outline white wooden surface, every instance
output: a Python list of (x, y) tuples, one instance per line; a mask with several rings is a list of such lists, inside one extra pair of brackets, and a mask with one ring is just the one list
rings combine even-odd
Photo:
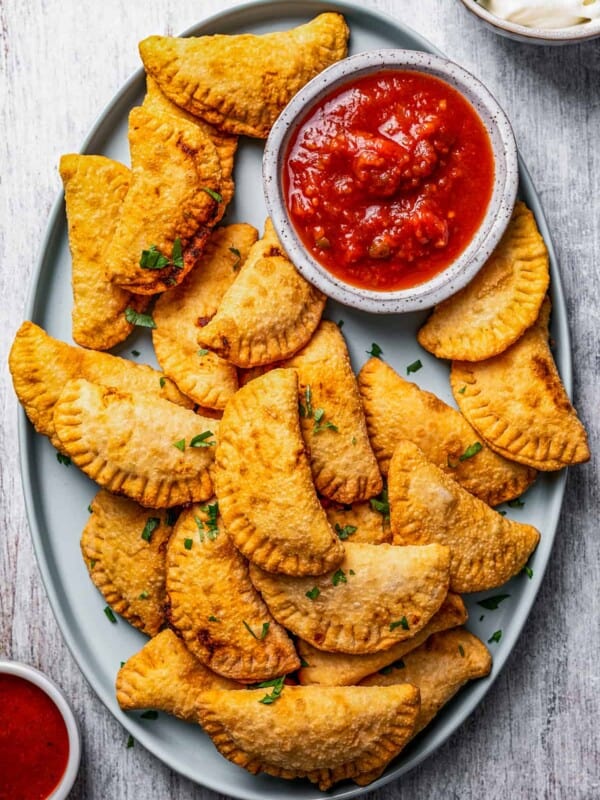
[[(56, 166), (60, 154), (78, 149), (95, 118), (125, 80), (138, 66), (137, 41), (152, 33), (176, 33), (214, 12), (236, 5), (230, 0), (0, 0), (0, 294), (1, 298), (0, 401), (0, 655), (30, 662), (47, 672), (67, 691), (79, 716), (84, 738), (84, 757), (72, 798), (212, 800), (218, 797), (171, 772), (139, 746), (126, 750), (126, 735), (92, 693), (64, 645), (45, 596), (31, 546), (20, 485), (16, 430), (17, 408), (6, 366), (9, 344), (23, 317), (30, 276), (52, 202), (60, 188)], [(368, 794), (369, 800), (451, 798), (592, 800), (600, 797), (599, 706), (600, 539), (597, 528), (599, 501), (597, 461), (571, 471), (553, 558), (531, 617), (506, 668), (478, 711), (439, 752), (400, 782)], [(600, 302), (600, 41), (564, 48), (535, 48), (498, 38), (467, 15), (457, 0), (363, 0), (362, 4), (402, 18), (465, 67), (483, 79), (507, 111), (545, 207), (559, 255), (568, 303), (575, 367), (575, 402), (591, 434), (593, 451), (599, 445), (600, 371), (599, 330)]]

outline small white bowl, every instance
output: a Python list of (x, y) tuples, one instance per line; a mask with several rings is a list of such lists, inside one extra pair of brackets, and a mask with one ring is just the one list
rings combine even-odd
[(579, 43), (600, 37), (600, 19), (564, 28), (549, 29), (525, 26), (502, 19), (481, 6), (476, 0), (460, 0), (465, 7), (499, 35), (521, 42), (542, 45), (562, 45)]
[(38, 687), (51, 699), (58, 709), (65, 723), (67, 731), (69, 744), (69, 753), (66, 767), (60, 782), (46, 800), (66, 800), (75, 782), (79, 768), (81, 756), (81, 737), (76, 718), (63, 692), (53, 681), (40, 671), (29, 665), (18, 662), (0, 659), (0, 673), (14, 675), (31, 683)]
[[(506, 116), (490, 92), (473, 75), (449, 60), (421, 51), (384, 49), (361, 53), (343, 60), (326, 69), (301, 89), (283, 111), (273, 126), (266, 145), (263, 160), (263, 185), (267, 207), (283, 246), (300, 273), (310, 282), (330, 297), (343, 304), (374, 313), (403, 313), (430, 308), (463, 288), (481, 268), (499, 241), (510, 219), (518, 187), (518, 169), (517, 150), (513, 132)], [(289, 144), (298, 124), (315, 104), (346, 83), (383, 70), (417, 71), (438, 77), (460, 92), (471, 104), (479, 115), (490, 138), (494, 158), (495, 176), (492, 195), (485, 217), (470, 243), (452, 264), (428, 281), (408, 289), (383, 292), (358, 288), (335, 277), (313, 257), (302, 242), (290, 218), (285, 200), (283, 181), (284, 163)]]

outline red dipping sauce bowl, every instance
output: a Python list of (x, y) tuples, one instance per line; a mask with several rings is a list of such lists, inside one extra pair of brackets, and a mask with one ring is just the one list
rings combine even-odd
[(66, 800), (76, 779), (80, 763), (81, 745), (79, 729), (73, 712), (64, 695), (57, 685), (37, 669), (22, 663), (0, 660), (0, 800)]
[(306, 279), (337, 302), (374, 313), (400, 313), (430, 308), (463, 288), (477, 274), (499, 241), (510, 219), (518, 187), (518, 159), (514, 136), (506, 116), (488, 90), (470, 73), (444, 58), (420, 51), (378, 50), (352, 56), (331, 66), (307, 84), (290, 102), (276, 122), (267, 141), (263, 162), (263, 184), (269, 213), (288, 256)]

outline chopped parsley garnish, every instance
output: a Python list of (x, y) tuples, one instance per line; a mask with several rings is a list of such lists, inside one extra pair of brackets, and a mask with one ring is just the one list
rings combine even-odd
[(300, 657), (300, 664), (301, 668), (307, 668), (311, 666), (309, 664), (304, 658)]
[(93, 570), (97, 562), (96, 558), (89, 561), (89, 567), (92, 571)]
[(343, 328), (344, 324), (344, 320), (342, 319), (340, 319), (337, 323), (337, 325), (340, 330)]
[(121, 669), (125, 664), (126, 663), (125, 661), (121, 661), (120, 664)]
[(155, 710), (148, 710), (144, 712), (140, 715), (140, 719), (155, 720), (158, 718), (158, 712)]
[(505, 510), (501, 510), (497, 512), (499, 513), (499, 514), (503, 516), (506, 516), (507, 512)]
[(90, 503), (87, 508), (87, 509), (89, 513), (93, 513), (93, 510)]
[(267, 622), (262, 623), (262, 628), (261, 633), (258, 637), (255, 633), (245, 620), (243, 620), (243, 624), (248, 631), (256, 640), (262, 640), (266, 637), (271, 623)]
[(305, 392), (305, 398), (306, 406), (305, 413), (306, 417), (311, 418), (313, 417), (312, 398), (312, 394), (311, 385), (307, 385)]
[(346, 540), (353, 534), (357, 531), (357, 527), (350, 525), (346, 525), (342, 527), (339, 523), (335, 523), (335, 530), (338, 536), (342, 540)]
[(500, 630), (496, 630), (488, 640), (488, 643), (496, 642), (500, 642), (502, 635), (502, 631)]
[(485, 615), (481, 614), (483, 615), (480, 615), (479, 621), (482, 622), (485, 617)]
[(382, 514), (385, 518), (389, 518), (390, 514), (390, 509), (388, 497), (388, 493), (387, 488), (384, 488), (380, 494), (375, 498), (370, 498), (370, 504), (372, 508)]
[(420, 359), (417, 359), (417, 360), (408, 365), (406, 369), (407, 374), (415, 373), (421, 369), (423, 365)]
[(132, 735), (129, 735), (127, 741), (126, 745), (127, 749), (132, 748), (134, 745), (135, 741)]
[(376, 343), (374, 341), (372, 344), (371, 350), (367, 350), (366, 353), (373, 357), (380, 358), (383, 352), (382, 348)]
[(342, 569), (338, 569), (332, 576), (332, 582), (333, 586), (337, 586), (341, 583), (347, 583), (347, 579), (345, 574)]
[(202, 191), (206, 192), (216, 203), (221, 203), (223, 199), (220, 193), (208, 187), (202, 187)]
[(217, 441), (208, 441), (214, 434), (209, 430), (204, 432), (193, 437), (190, 441), (189, 446), (195, 448), (201, 448), (215, 446)]
[(183, 257), (182, 244), (180, 239), (176, 238), (173, 243), (171, 258), (170, 259), (163, 255), (156, 245), (151, 245), (147, 250), (143, 250), (140, 259), (139, 264), (143, 269), (158, 270), (171, 266), (181, 270), (184, 266)]
[(160, 518), (154, 517), (148, 517), (145, 525), (141, 534), (141, 538), (148, 542), (150, 542), (152, 535), (154, 531), (160, 524)]
[(353, 436), (351, 441), (352, 445), (356, 445), (357, 444), (357, 440), (355, 436)]
[(138, 598), (139, 599), (146, 599), (150, 596), (149, 595), (148, 591), (144, 590), (145, 591), (142, 591)]
[(311, 600), (315, 600), (320, 594), (320, 589), (316, 586), (313, 587), (313, 588), (305, 593), (305, 596), (309, 598)]
[(196, 515), (195, 519), (200, 535), (200, 541), (203, 541), (203, 534), (205, 530), (210, 541), (214, 541), (219, 533), (217, 520), (219, 511), (218, 502), (199, 507), (208, 517), (207, 522), (202, 522)]
[(459, 457), (459, 461), (464, 461), (473, 457), (483, 449), (483, 445), (479, 442), (475, 442), (467, 447), (463, 454)]
[(197, 351), (197, 355), (201, 357), (202, 357), (208, 354), (209, 350), (204, 348), (202, 348)]
[(185, 439), (181, 439), (176, 442), (173, 443), (173, 446), (180, 450), (182, 453), (185, 449)]
[(348, 574), (351, 576), (354, 576), (356, 574), (354, 570), (352, 569), (350, 569)]
[(462, 658), (463, 657), (464, 659), (465, 655), (465, 652), (463, 647), (460, 643), (458, 646), (458, 650)]
[(313, 433), (316, 434), (324, 430), (329, 429), (333, 430), (337, 432), (338, 430), (336, 425), (329, 421), (323, 421), (325, 414), (325, 409), (319, 408), (314, 411), (313, 419), (314, 417), (315, 423), (313, 429)]
[(400, 627), (404, 630), (409, 630), (409, 624), (405, 615), (400, 620), (394, 621), (390, 623), (389, 628), (392, 632), (395, 628)]
[(384, 675), (390, 674), (394, 669), (405, 669), (405, 664), (402, 659), (398, 659), (398, 660), (380, 670), (380, 673)]
[(236, 256), (236, 260), (232, 266), (234, 272), (238, 271), (241, 263), (241, 255), (240, 250), (234, 247), (230, 247), (229, 249), (231, 253), (232, 253)]
[(134, 357), (139, 357), (140, 355), (140, 351), (136, 350), (132, 350), (131, 353)]
[(520, 508), (524, 507), (525, 503), (525, 502), (517, 498), (510, 501), (506, 504), (511, 508)]
[(184, 541), (184, 548), (187, 550), (191, 550), (191, 549), (193, 545), (193, 539), (189, 538), (185, 538)]
[(117, 621), (116, 617), (110, 606), (106, 606), (104, 609), (104, 613), (108, 619), (111, 623), (116, 623)]
[(220, 622), (220, 621), (216, 616), (212, 615), (208, 616), (208, 621), (213, 622)]
[(159, 381), (160, 387), (160, 388), (164, 388), (166, 381), (165, 377), (160, 377)]
[(459, 389), (457, 393), (464, 394), (466, 389), (466, 385)]
[(150, 314), (145, 314), (137, 312), (134, 308), (129, 307), (124, 311), (127, 322), (133, 325), (154, 329), (156, 328), (156, 324)]
[(533, 576), (533, 570), (527, 565), (526, 564), (523, 568), (523, 570), (530, 580)]
[(489, 597), (477, 602), (477, 604), (484, 608), (488, 610), (496, 610), (501, 602), (511, 596), (508, 594), (500, 594), (498, 595)]
[(259, 683), (254, 688), (265, 688), (272, 687), (272, 692), (259, 700), (260, 703), (268, 705), (274, 703), (280, 696), (284, 687), (285, 676), (281, 676), (281, 677), (271, 680)]
[(70, 457), (59, 452), (56, 453), (56, 458), (59, 463), (64, 465), (65, 466), (69, 467), (70, 466), (72, 462)]

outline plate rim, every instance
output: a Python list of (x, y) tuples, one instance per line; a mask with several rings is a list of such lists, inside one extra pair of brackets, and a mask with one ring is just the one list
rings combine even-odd
[[(105, 692), (72, 630), (60, 596), (61, 587), (54, 582), (44, 540), (44, 517), (34, 497), (32, 471), (32, 443), (37, 434), (20, 406), (18, 412), (18, 432), (20, 471), (27, 518), (37, 563), (48, 599), (63, 640), (87, 683), (110, 713), (139, 743), (168, 768), (182, 775), (197, 785), (243, 800), (255, 800), (262, 796), (255, 792), (235, 791), (206, 775), (201, 782), (183, 761), (175, 763), (162, 755), (160, 743), (148, 728), (142, 726), (116, 706), (115, 696)], [(548, 547), (547, 557), (541, 569), (538, 565), (528, 590), (516, 609), (500, 655), (493, 655), (493, 668), (489, 676), (470, 685), (470, 700), (454, 713), (452, 724), (431, 743), (403, 763), (387, 768), (382, 776), (365, 787), (350, 787), (346, 781), (326, 794), (307, 784), (307, 792), (314, 791), (315, 800), (327, 796), (339, 798), (357, 797), (378, 789), (406, 774), (435, 753), (473, 713), (493, 686), (513, 651), (533, 608), (550, 559), (564, 498), (568, 469), (563, 469), (556, 477), (550, 504), (553, 508), (551, 527), (543, 531)], [(310, 0), (299, 7), (291, 0), (249, 0), (200, 20), (185, 30), (180, 36), (203, 35), (202, 30), (233, 19), (240, 14), (285, 5), (294, 10), (296, 16), (334, 11), (372, 18), (396, 31), (410, 34), (424, 51), (449, 58), (422, 35), (400, 20), (376, 9), (365, 8), (353, 0)], [(561, 377), (568, 395), (572, 394), (572, 354), (564, 289), (556, 252), (540, 198), (519, 150), (519, 192), (525, 194), (548, 249), (551, 269), (551, 294), (553, 308), (559, 311), (552, 315), (552, 326), (559, 333), (560, 349), (557, 360)], [(34, 320), (39, 314), (43, 282), (47, 278), (45, 266), (54, 238), (59, 235), (64, 213), (64, 194), (61, 189), (52, 205), (31, 276), (24, 312), (26, 319)], [(106, 123), (145, 75), (142, 66), (130, 76), (111, 98), (96, 118), (79, 151), (86, 154)], [(275, 789), (268, 795), (273, 800), (279, 797)]]

